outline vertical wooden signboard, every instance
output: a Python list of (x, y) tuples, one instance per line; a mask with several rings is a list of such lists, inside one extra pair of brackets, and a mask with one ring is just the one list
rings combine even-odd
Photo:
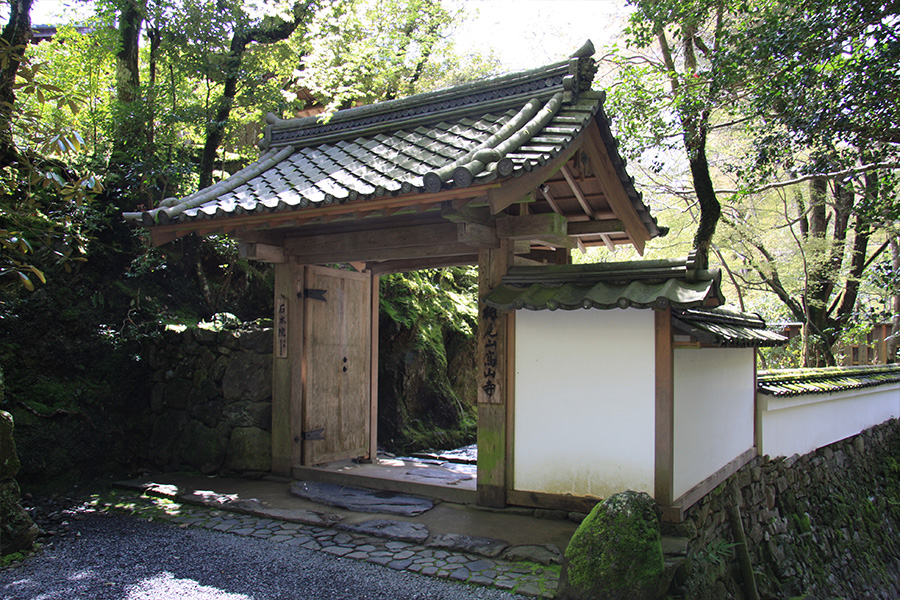
[[(511, 363), (510, 332), (513, 315), (498, 311), (480, 301), (478, 320), (478, 346), (477, 363), (480, 370), (478, 384), (478, 472), (477, 479), (478, 503), (485, 506), (502, 507), (506, 505), (507, 475), (507, 411), (511, 388)], [(493, 287), (500, 283), (512, 259), (511, 246), (509, 240), (502, 240), (498, 249), (483, 249), (479, 251), (479, 298), (483, 298)]]

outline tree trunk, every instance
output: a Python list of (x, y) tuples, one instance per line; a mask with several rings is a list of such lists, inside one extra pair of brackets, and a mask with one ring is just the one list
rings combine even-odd
[(139, 189), (141, 178), (133, 173), (135, 158), (146, 153), (147, 124), (141, 113), (140, 106), (139, 39), (144, 17), (144, 4), (126, 0), (122, 5), (119, 17), (118, 37), (120, 46), (116, 58), (116, 132), (109, 160), (108, 173), (111, 190), (110, 197), (121, 211), (134, 211), (139, 203)]
[(282, 21), (279, 26), (272, 28), (255, 27), (246, 29), (239, 29), (233, 34), (227, 59), (223, 94), (217, 104), (213, 120), (207, 124), (205, 142), (201, 157), (199, 180), (199, 189), (203, 189), (212, 185), (212, 175), (217, 153), (223, 141), (226, 127), (237, 91), (244, 51), (251, 42), (268, 44), (287, 39), (297, 28), (302, 23), (309, 20), (314, 13), (317, 5), (316, 0), (305, 0), (304, 2), (295, 4), (293, 8), (294, 21)]
[(32, 37), (30, 14), (33, 0), (11, 0), (9, 4), (10, 12), (9, 22), (3, 30), (2, 37), (9, 45), (7, 67), (0, 67), (0, 169), (18, 161), (18, 154), (13, 141), (12, 124), (15, 102), (14, 86), (20, 62), (24, 56), (26, 48)]
[(709, 254), (714, 233), (721, 214), (721, 208), (714, 189), (709, 170), (709, 166), (706, 154), (706, 136), (704, 131), (696, 148), (688, 148), (689, 160), (694, 188), (700, 208), (700, 218), (693, 242), (693, 246), (697, 253), (701, 268), (708, 268)]
[[(893, 290), (893, 313), (891, 333), (887, 343), (886, 359), (886, 363), (893, 363), (898, 362), (898, 349), (900, 349), (900, 285)], [(900, 243), (895, 239), (891, 241), (892, 263), (894, 273), (900, 273)]]

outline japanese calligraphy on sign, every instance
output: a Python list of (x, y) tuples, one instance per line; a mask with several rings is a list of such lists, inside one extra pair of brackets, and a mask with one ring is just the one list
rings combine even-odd
[(288, 358), (288, 311), (287, 298), (282, 295), (276, 299), (276, 311), (275, 309), (276, 319), (275, 325), (276, 331), (276, 356), (279, 358)]
[(487, 398), (487, 402), (497, 402), (494, 397), (498, 390), (497, 379), (498, 353), (498, 312), (496, 308), (486, 307), (483, 311), (481, 342), (483, 346), (483, 358), (482, 371), (483, 381), (481, 388)]

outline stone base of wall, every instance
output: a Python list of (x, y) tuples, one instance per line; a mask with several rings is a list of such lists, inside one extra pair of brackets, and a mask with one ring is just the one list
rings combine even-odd
[(191, 468), (206, 474), (225, 474), (269, 471), (271, 466), (272, 328), (244, 324), (234, 328), (190, 328), (183, 331), (168, 331), (150, 348), (150, 365), (154, 369), (151, 407), (148, 455), (157, 467), (172, 470)]
[(698, 599), (747, 598), (738, 560), (729, 508), (738, 504), (759, 594), (763, 598), (895, 598), (900, 597), (900, 422), (893, 420), (803, 456), (770, 460), (766, 457), (754, 459), (688, 511), (683, 524), (666, 526), (665, 532), (690, 538), (689, 559), (675, 580), (671, 596)]

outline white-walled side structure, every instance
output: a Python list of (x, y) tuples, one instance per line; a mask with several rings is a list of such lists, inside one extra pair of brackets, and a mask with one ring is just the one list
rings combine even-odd
[(759, 442), (760, 453), (775, 457), (805, 454), (832, 443), (856, 435), (864, 430), (893, 418), (900, 418), (900, 380), (879, 386), (844, 389), (823, 393), (808, 393), (800, 395), (776, 395), (760, 390), (757, 401)]
[(515, 399), (508, 434), (511, 467), (510, 498), (517, 503), (554, 503), (561, 507), (570, 499), (600, 499), (625, 490), (648, 491), (659, 503), (667, 520), (680, 521), (685, 510), (755, 456), (755, 346), (783, 343), (784, 337), (767, 331), (761, 317), (720, 308), (719, 271), (699, 269), (692, 255), (688, 259), (539, 267), (513, 266), (483, 301), (498, 311), (516, 311), (513, 322), (514, 358), (512, 387)]
[(675, 348), (674, 355), (674, 473), (673, 494), (677, 499), (715, 473), (725, 465), (743, 456), (754, 448), (755, 349), (751, 348)]
[(602, 497), (627, 489), (653, 493), (654, 457), (654, 362), (653, 358), (654, 326), (653, 311), (628, 309), (607, 311), (521, 311), (516, 317), (516, 401), (514, 423), (513, 487), (517, 490)]

